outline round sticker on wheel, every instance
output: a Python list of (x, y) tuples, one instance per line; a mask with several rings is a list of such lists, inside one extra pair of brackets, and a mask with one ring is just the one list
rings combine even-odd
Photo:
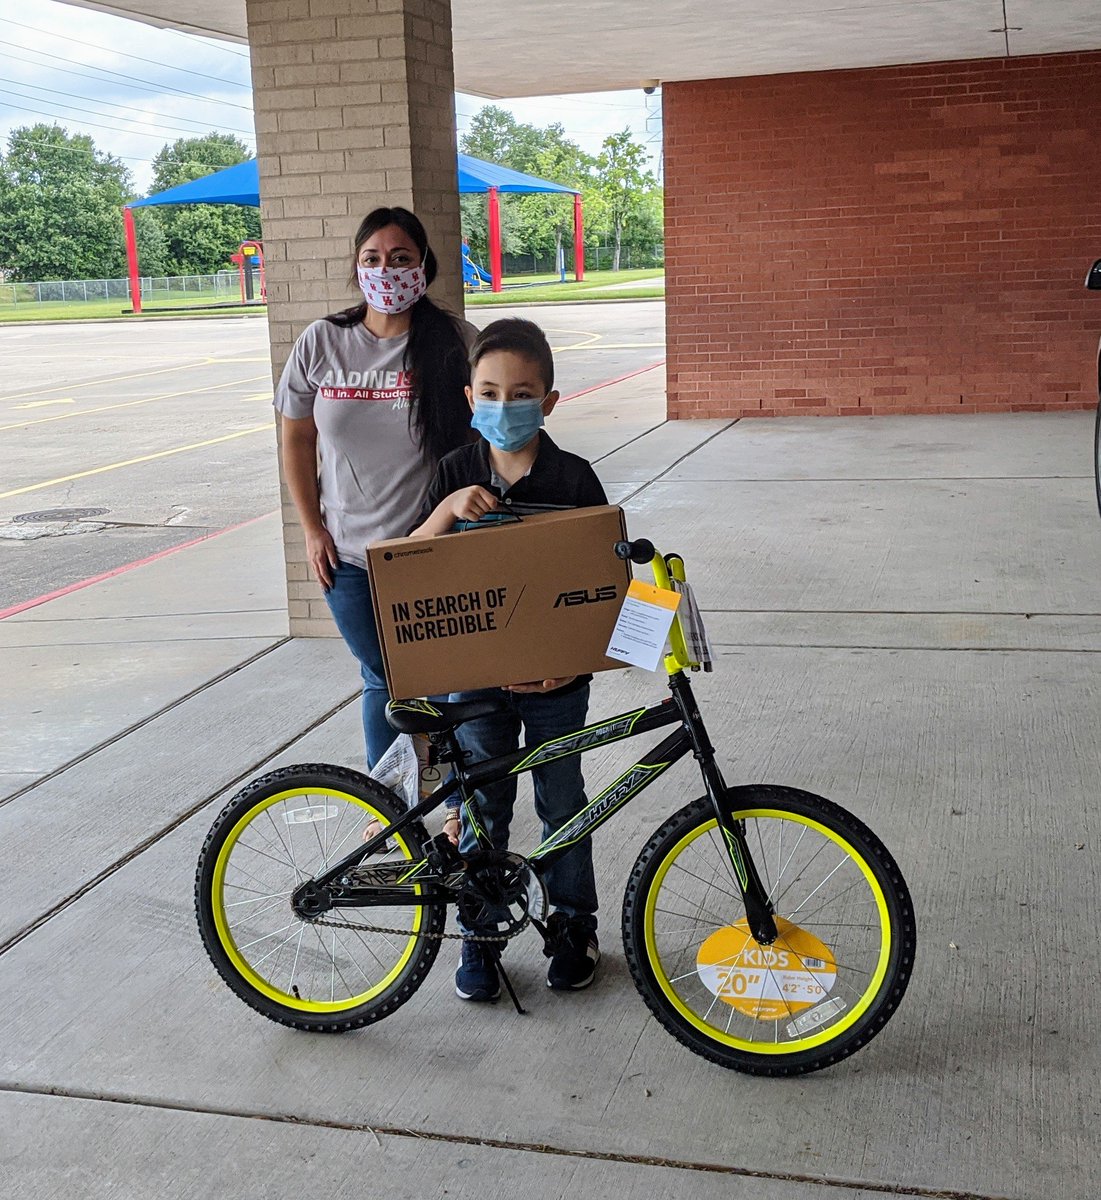
[(752, 937), (746, 920), (721, 928), (707, 938), (697, 952), (697, 974), (712, 994), (745, 1015), (760, 1020), (780, 1019), (820, 1003), (830, 992), (837, 979), (836, 963), (829, 948), (813, 934), (777, 916), (778, 939), (770, 946), (762, 946)]

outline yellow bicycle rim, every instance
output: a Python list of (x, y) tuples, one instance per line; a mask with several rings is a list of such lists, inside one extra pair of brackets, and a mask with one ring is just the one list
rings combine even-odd
[[(379, 818), (381, 814), (360, 798), (332, 788), (307, 788), (299, 787), (280, 792), (264, 800), (241, 816), (227, 836), (218, 854), (211, 884), (211, 902), (214, 921), (220, 943), (237, 972), (252, 987), (267, 998), (288, 1008), (310, 1013), (333, 1013), (347, 1011), (369, 1001), (389, 987), (405, 968), (415, 949), (424, 917), (423, 910), (418, 906), (413, 909), (414, 921), (408, 940), (397, 962), (381, 980), (363, 993), (336, 1001), (307, 1000), (277, 988), (255, 971), (238, 949), (226, 918), (224, 904), (225, 876), (231, 854), (244, 830), (267, 809), (285, 801), (308, 796), (336, 797), (361, 808), (368, 817)], [(412, 854), (402, 835), (398, 834), (394, 839), (406, 857), (412, 860)]]
[(862, 854), (839, 834), (811, 818), (785, 810), (758, 808), (733, 813), (735, 820), (759, 818), (780, 819), (814, 829), (834, 843), (857, 865), (867, 882), (874, 900), (879, 922), (880, 948), (877, 962), (869, 982), (855, 1003), (847, 1008), (839, 1020), (803, 1037), (781, 1042), (739, 1038), (707, 1023), (681, 1000), (663, 968), (655, 936), (654, 917), (659, 893), (666, 874), (683, 851), (694, 841), (718, 827), (714, 819), (689, 831), (665, 854), (649, 887), (644, 910), (644, 932), (647, 957), (656, 982), (670, 1004), (688, 1023), (709, 1039), (743, 1052), (766, 1055), (789, 1055), (820, 1046), (835, 1039), (860, 1019), (878, 993), (887, 969), (892, 943), (892, 932), (887, 903), (881, 886)]

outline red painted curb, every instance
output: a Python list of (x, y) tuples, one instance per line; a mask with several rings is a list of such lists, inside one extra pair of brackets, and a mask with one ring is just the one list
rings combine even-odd
[[(244, 527), (273, 514), (269, 513), (202, 536), (152, 555), (78, 582), (0, 611), (0, 621), (53, 600), (151, 563), (211, 539)], [(559, 403), (569, 401), (635, 377), (664, 365), (667, 360), (663, 359), (623, 375), (600, 383), (559, 399)]]
[(92, 585), (112, 578), (142, 566), (147, 565), (181, 551), (222, 535), (246, 527), (273, 514), (268, 513), (201, 536), (181, 544), (56, 590), (0, 611), (0, 620), (4, 619)]
[(666, 360), (662, 359), (657, 362), (633, 371), (619, 377), (608, 380), (559, 399), (559, 403), (563, 403), (587, 394), (632, 378), (665, 365)]

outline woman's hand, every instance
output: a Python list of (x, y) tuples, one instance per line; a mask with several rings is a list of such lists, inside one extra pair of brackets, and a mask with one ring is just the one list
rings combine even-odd
[(500, 505), (496, 495), (479, 484), (458, 490), (446, 498), (455, 521), (477, 521), (487, 513), (495, 510)]
[(333, 575), (338, 563), (338, 559), (333, 539), (323, 524), (305, 531), (307, 556), (316, 579), (325, 591), (329, 591), (333, 583)]
[(572, 682), (577, 675), (555, 679), (548, 679), (512, 685), (503, 686), (502, 690), (514, 693), (526, 694), (530, 693), (543, 694), (556, 690)]

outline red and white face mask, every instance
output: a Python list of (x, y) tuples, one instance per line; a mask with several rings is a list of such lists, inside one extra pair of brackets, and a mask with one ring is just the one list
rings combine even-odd
[(389, 268), (357, 266), (358, 282), (368, 305), (377, 311), (388, 314), (399, 314), (409, 309), (427, 290), (427, 281), (424, 268), (420, 266)]

